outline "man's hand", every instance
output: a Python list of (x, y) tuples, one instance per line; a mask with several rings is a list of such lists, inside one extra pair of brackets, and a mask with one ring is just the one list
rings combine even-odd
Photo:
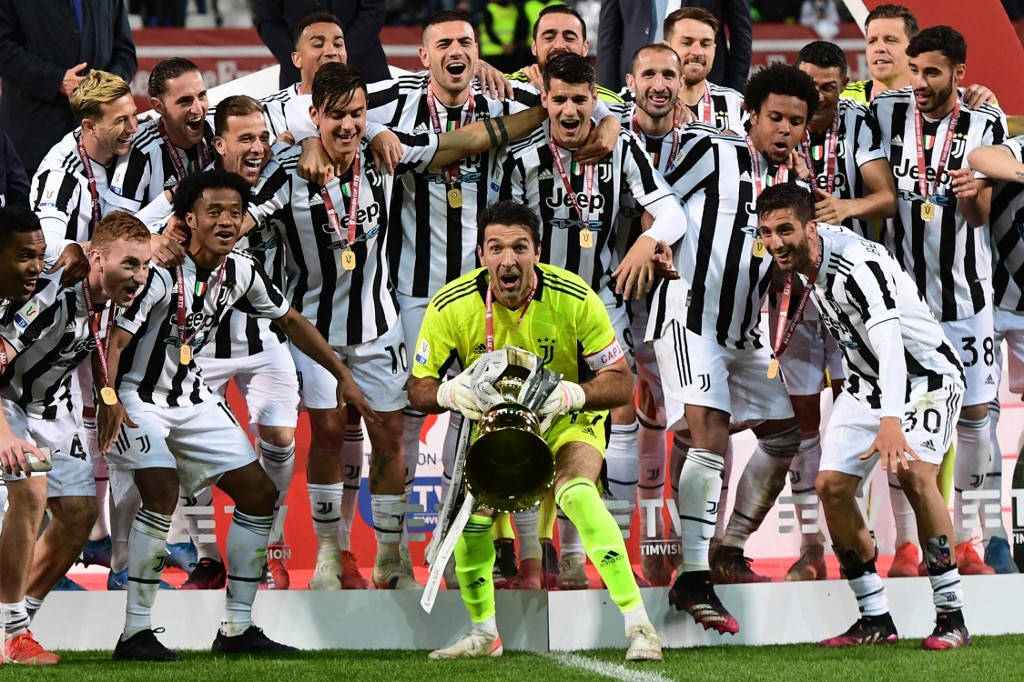
[(835, 225), (840, 225), (848, 216), (846, 210), (844, 201), (816, 187), (813, 190), (815, 198), (815, 216), (816, 220)]
[(319, 137), (314, 137), (305, 138), (301, 143), (302, 151), (296, 167), (297, 174), (305, 180), (315, 183), (324, 187), (337, 173), (334, 165), (324, 149)]
[(288, 145), (295, 145), (295, 140), (294, 135), (290, 131), (286, 130), (281, 133), (275, 139), (272, 144), (284, 143)]
[(502, 101), (507, 99), (513, 100), (515, 94), (511, 84), (505, 77), (503, 73), (483, 60), (477, 60), (474, 75), (478, 80), (481, 90), (485, 96)]
[(543, 74), (538, 64), (532, 64), (527, 66), (523, 67), (522, 71), (526, 76), (530, 84), (539, 91), (543, 89)]
[(973, 84), (965, 88), (964, 97), (964, 102), (970, 108), (975, 109), (984, 104), (995, 104), (997, 100), (996, 96), (991, 90), (984, 86), (979, 84)]
[(86, 68), (88, 62), (84, 62), (68, 69), (64, 75), (58, 92), (68, 99), (85, 77), (86, 76), (79, 76), (78, 72)]
[(962, 168), (956, 170), (948, 171), (951, 178), (951, 187), (957, 199), (968, 199), (976, 197), (978, 193), (979, 184), (971, 168)]
[(345, 405), (350, 405), (356, 408), (368, 424), (379, 425), (383, 423), (379, 414), (371, 408), (364, 395), (353, 380), (338, 383), (337, 397), (339, 409)]
[(473, 368), (471, 367), (466, 369), (456, 377), (442, 382), (437, 391), (436, 398), (439, 406), (446, 409), (456, 411), (471, 420), (479, 420), (482, 416), (482, 411), (476, 397), (472, 382)]
[(786, 164), (790, 172), (795, 175), (796, 179), (805, 182), (811, 182), (811, 173), (802, 154), (798, 153), (795, 149), (790, 152), (790, 157)]
[(585, 392), (579, 384), (563, 379), (550, 394), (544, 403), (538, 410), (538, 415), (544, 417), (552, 415), (560, 415), (585, 409), (586, 397)]
[(97, 438), (99, 447), (102, 454), (108, 454), (123, 424), (130, 428), (138, 428), (138, 426), (130, 417), (122, 404), (119, 402), (112, 406), (101, 402), (97, 407)]
[(681, 278), (679, 272), (675, 269), (673, 261), (673, 252), (670, 246), (664, 241), (658, 241), (657, 248), (653, 260), (655, 275), (664, 279), (673, 280)]
[(902, 431), (902, 425), (899, 417), (882, 417), (880, 421), (880, 425), (877, 436), (867, 451), (860, 456), (860, 460), (867, 460), (877, 452), (881, 455), (882, 468), (895, 474), (901, 466), (909, 470), (910, 459), (921, 461), (920, 457), (911, 449)]
[(574, 153), (574, 159), (581, 164), (595, 163), (612, 152), (616, 144), (621, 128), (621, 124), (615, 116), (608, 116), (599, 123), (591, 132), (584, 145)]
[(634, 291), (638, 300), (648, 293), (652, 286), (655, 273), (654, 257), (657, 251), (658, 245), (653, 238), (641, 235), (627, 253), (612, 275), (616, 280), (616, 293), (628, 299)]
[(674, 104), (673, 115), (673, 127), (678, 127), (699, 121), (696, 115), (690, 108), (681, 98), (677, 98)]
[(18, 437), (8, 430), (0, 436), (0, 465), (5, 473), (12, 475), (23, 472), (28, 475), (31, 471), (30, 466), (24, 453), (31, 452), (37, 459), (44, 460), (46, 456), (37, 447), (28, 441)]
[(74, 243), (66, 246), (52, 267), (45, 272), (51, 274), (63, 267), (64, 271), (61, 278), (61, 286), (68, 286), (78, 282), (85, 278), (89, 271), (89, 263), (81, 244)]
[(184, 262), (185, 254), (185, 250), (183, 246), (173, 238), (165, 234), (153, 233), (151, 236), (152, 260), (161, 267), (170, 268), (180, 265)]
[(376, 135), (370, 143), (371, 148), (377, 166), (386, 170), (387, 174), (393, 174), (404, 153), (404, 148), (396, 134), (390, 130), (384, 130)]

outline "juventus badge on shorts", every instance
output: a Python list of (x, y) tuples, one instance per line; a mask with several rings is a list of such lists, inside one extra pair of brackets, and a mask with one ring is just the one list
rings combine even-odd
[(186, 343), (181, 346), (179, 352), (179, 360), (180, 364), (185, 365), (191, 364), (192, 356), (192, 349), (190, 345)]
[(752, 249), (753, 256), (757, 258), (763, 258), (766, 254), (766, 249), (763, 241), (760, 237), (756, 237), (754, 241)]
[(778, 374), (780, 364), (777, 358), (774, 358), (770, 361), (767, 372), (767, 377), (770, 379), (774, 379)]
[(100, 389), (100, 395), (103, 403), (108, 406), (112, 406), (118, 404), (118, 397), (114, 388), (107, 386)]
[(935, 216), (935, 205), (930, 199), (926, 199), (922, 205), (920, 211), (921, 219), (926, 222), (933, 220)]
[(457, 187), (452, 187), (447, 191), (448, 204), (453, 209), (461, 208), (463, 202), (461, 189)]
[(593, 231), (588, 228), (590, 226), (584, 225), (579, 234), (580, 246), (585, 249), (593, 248), (594, 242)]
[(354, 253), (350, 248), (346, 248), (342, 254), (342, 265), (344, 270), (351, 271), (355, 269), (356, 265), (356, 258)]

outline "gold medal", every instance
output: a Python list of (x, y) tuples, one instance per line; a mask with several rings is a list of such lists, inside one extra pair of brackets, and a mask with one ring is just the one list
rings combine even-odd
[(923, 221), (928, 222), (934, 219), (935, 215), (935, 204), (932, 203), (930, 199), (926, 199), (921, 206), (920, 214)]
[(192, 349), (190, 345), (186, 343), (181, 346), (179, 350), (179, 360), (180, 364), (185, 365), (190, 365), (192, 358)]
[(763, 241), (760, 237), (756, 237), (754, 241), (752, 249), (753, 256), (757, 258), (763, 258), (766, 254), (766, 249)]
[(454, 209), (461, 208), (463, 202), (461, 189), (458, 187), (453, 187), (448, 190), (447, 195), (449, 206)]
[(581, 248), (588, 249), (594, 247), (594, 240), (593, 231), (586, 226), (585, 226), (580, 230), (579, 239)]
[(774, 379), (778, 374), (780, 364), (777, 358), (773, 358), (769, 364), (767, 372), (767, 379)]
[(355, 255), (351, 248), (347, 248), (343, 251), (342, 258), (342, 265), (344, 270), (351, 271), (355, 269), (357, 260)]
[(110, 387), (103, 387), (100, 391), (100, 395), (103, 403), (108, 406), (112, 406), (118, 404), (118, 397), (114, 388)]

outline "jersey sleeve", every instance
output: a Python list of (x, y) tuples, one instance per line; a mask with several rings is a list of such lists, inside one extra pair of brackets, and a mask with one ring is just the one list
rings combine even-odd
[(396, 177), (408, 172), (422, 173), (426, 172), (438, 151), (441, 136), (433, 133), (423, 133), (414, 135), (398, 131), (394, 131), (398, 137), (403, 147), (403, 154), (400, 162), (396, 165), (394, 173)]
[(9, 324), (0, 328), (0, 334), (16, 352), (20, 353), (39, 339), (50, 334), (63, 334), (66, 315), (61, 315), (62, 291), (58, 283), (62, 270), (52, 274), (54, 279), (38, 280), (42, 285), (28, 302), (24, 303), (14, 314)]
[[(998, 114), (987, 121), (980, 145), (981, 146), (989, 146), (1003, 144), (1007, 141), (1007, 123), (1005, 115), (999, 108), (989, 105), (982, 106), (994, 113)], [(981, 179), (985, 179), (988, 177), (978, 171), (974, 171), (974, 177)]]
[[(58, 257), (63, 248), (73, 241), (69, 236), (69, 224), (81, 198), (81, 186), (76, 177), (70, 173), (50, 168), (42, 171), (33, 177), (30, 195), (32, 199), (31, 208), (40, 220), (46, 243), (46, 255), (47, 259)], [(91, 205), (87, 208), (91, 213)]]
[(136, 298), (131, 305), (116, 321), (117, 326), (134, 335), (151, 319), (155, 322), (159, 320), (161, 315), (169, 314), (172, 293), (171, 288), (168, 284), (170, 275), (166, 269), (151, 266), (148, 280), (144, 289)]
[(269, 217), (289, 204), (290, 200), (292, 176), (286, 167), (272, 159), (266, 170), (254, 189), (247, 211), (257, 223)]
[(390, 126), (397, 126), (403, 108), (399, 105), (404, 102), (405, 96), (402, 92), (399, 79), (391, 79), (368, 84), (368, 97), (367, 120)]
[(242, 299), (235, 303), (235, 307), (252, 316), (273, 319), (279, 319), (288, 313), (290, 306), (277, 286), (273, 284), (263, 270), (252, 259), (245, 257), (241, 257), (236, 260), (237, 267), (247, 269), (250, 273), (251, 282)]
[(896, 284), (892, 275), (884, 270), (877, 260), (868, 260), (854, 266), (846, 277), (845, 286), (849, 302), (855, 307), (862, 318), (867, 329), (887, 320), (897, 318), (899, 314), (896, 299)]
[(855, 159), (857, 166), (861, 167), (872, 161), (879, 159), (887, 159), (886, 155), (881, 143), (881, 132), (877, 121), (869, 111), (865, 110), (858, 116), (856, 130), (854, 131)]
[(118, 159), (111, 182), (105, 197), (105, 202), (109, 209), (127, 211), (133, 213), (137, 212), (145, 203), (147, 191), (152, 175), (151, 160), (149, 154), (145, 153), (141, 148), (135, 147), (126, 155)]
[(1020, 135), (1006, 139), (1001, 145), (1008, 150), (1015, 160), (1021, 163), (1024, 163), (1024, 135)]
[(621, 171), (632, 197), (641, 205), (646, 206), (662, 198), (670, 195), (672, 191), (662, 176), (654, 167), (650, 159), (636, 135), (631, 130), (625, 130), (620, 133), (619, 143), (622, 147), (622, 166)]
[(456, 338), (447, 316), (436, 307), (437, 296), (427, 307), (421, 327), (415, 349), (412, 366), (412, 376), (416, 378), (443, 380), (451, 366), (459, 357)]
[(577, 323), (578, 342), (582, 357), (589, 369), (596, 372), (625, 359), (625, 355), (617, 339), (605, 305), (594, 291), (590, 290), (580, 308)]

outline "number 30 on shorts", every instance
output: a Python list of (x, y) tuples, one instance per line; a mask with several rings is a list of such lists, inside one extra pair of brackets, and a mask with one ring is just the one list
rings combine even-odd
[(903, 431), (908, 433), (917, 429), (919, 424), (929, 433), (934, 434), (938, 433), (942, 424), (942, 414), (936, 409), (930, 407), (920, 411), (915, 409), (906, 412), (903, 421)]
[(970, 355), (970, 360), (964, 359), (964, 366), (969, 367), (974, 366), (979, 360), (979, 355), (982, 362), (987, 366), (992, 366), (995, 360), (994, 351), (995, 346), (993, 337), (984, 337), (982, 341), (982, 346), (980, 354), (977, 345), (977, 338), (966, 336), (961, 338), (963, 350)]

